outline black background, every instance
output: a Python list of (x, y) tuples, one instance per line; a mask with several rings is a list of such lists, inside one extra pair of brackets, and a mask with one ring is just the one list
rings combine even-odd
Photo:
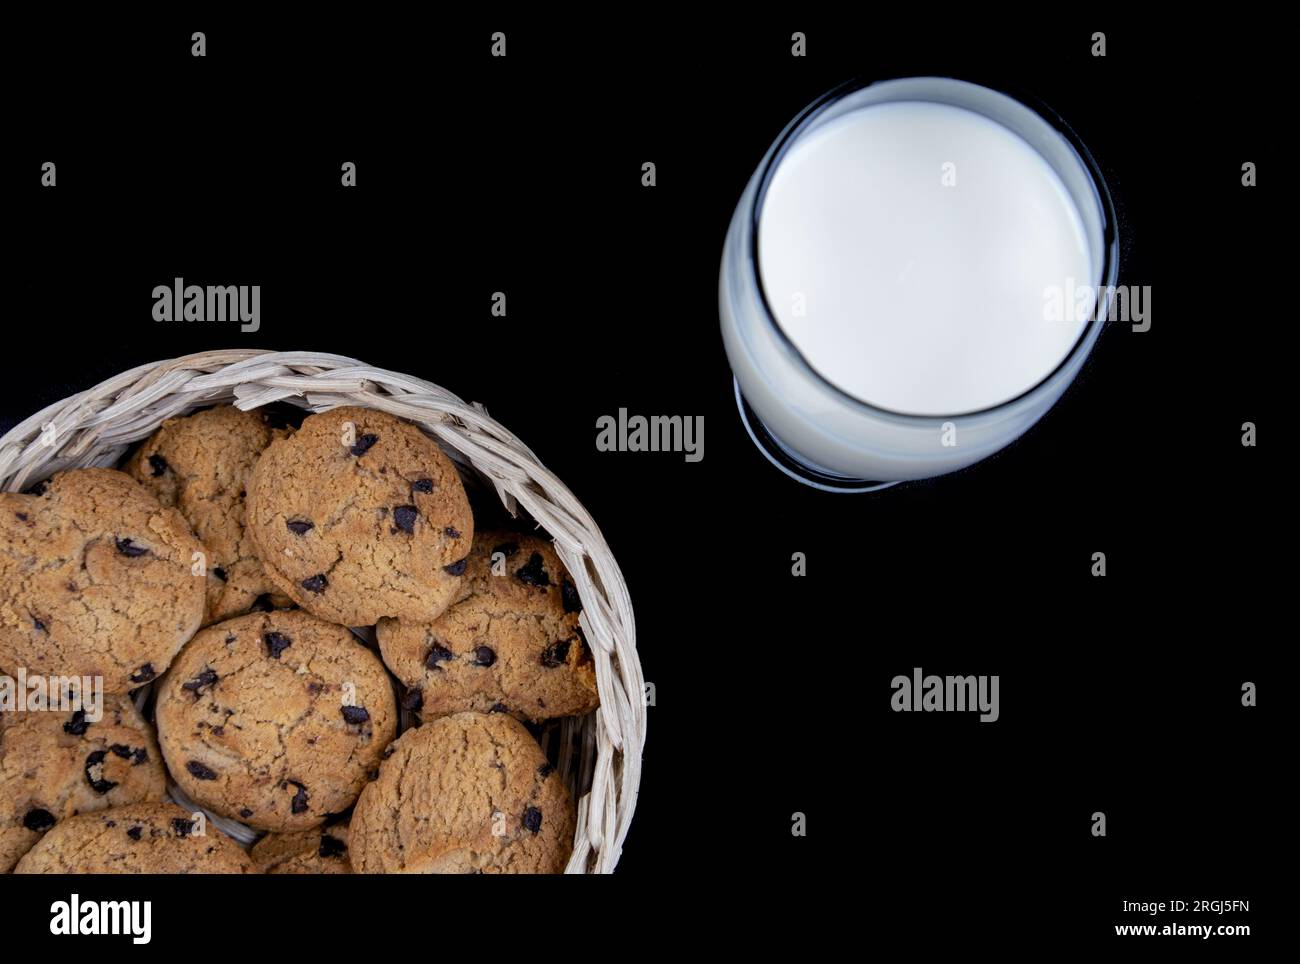
[[(612, 892), (583, 896), (611, 908), (645, 907), (646, 918), (714, 920), (740, 907), (801, 927), (829, 910), (820, 887), (848, 902), (863, 940), (900, 932), (1008, 947), (1027, 937), (1116, 943), (1121, 899), (1252, 898), (1252, 913), (1223, 919), (1261, 932), (1280, 744), (1275, 736), (1286, 677), (1278, 661), (1281, 529), (1276, 389), (1283, 349), (1274, 287), (1283, 255), (1262, 241), (1278, 189), (1269, 30), (1065, 19), (959, 18), (928, 9), (913, 20), (665, 17), (649, 11), (595, 19), (328, 22), (49, 23), (14, 33), (13, 118), (5, 164), (10, 309), (0, 428), (131, 366), (216, 347), (331, 351), (432, 380), (487, 407), (564, 479), (600, 523), (632, 590), (645, 677), (656, 684), (640, 803)], [(974, 469), (872, 496), (832, 496), (797, 485), (766, 464), (739, 426), (717, 325), (716, 286), (722, 239), (736, 201), (767, 146), (802, 105), (848, 77), (945, 73), (1028, 90), (1058, 110), (1096, 155), (1120, 209), (1121, 284), (1151, 285), (1159, 305), (1145, 334), (1111, 324), (1075, 386), (1029, 435)], [(890, 712), (890, 679), (916, 666), (933, 673), (1001, 674), (1001, 720)], [(261, 284), (262, 330), (246, 335), (234, 323), (154, 323), (151, 290), (178, 277), (191, 284)], [(595, 420), (618, 411), (705, 416), (705, 459), (595, 451)], [(321, 903), (335, 886), (360, 905), (419, 899), (405, 884), (317, 882), (275, 891), (278, 903)], [(98, 890), (154, 897), (156, 945), (172, 934), (158, 906), (177, 892), (145, 882)], [(50, 894), (25, 888), (39, 931)], [(1240, 446), (1242, 421), (1263, 428), (1260, 448)], [(1240, 707), (1242, 681), (1259, 684), (1261, 707)], [(489, 57), (491, 31), (507, 31), (508, 58)], [(42, 161), (58, 163), (58, 188), (38, 186)], [(207, 58), (190, 57), (191, 31), (207, 31)], [(1261, 187), (1240, 186), (1245, 160), (1260, 166)], [(808, 34), (808, 57), (790, 57), (791, 31)], [(1093, 30), (1107, 31), (1107, 57), (1089, 56)], [(358, 164), (358, 187), (339, 186), (342, 162)], [(1090, 836), (1092, 811), (1107, 812), (1108, 837)], [(791, 812), (808, 814), (808, 837), (790, 836)], [(808, 576), (790, 576), (794, 551), (807, 553)], [(507, 293), (507, 318), (489, 313), (494, 291)], [(640, 185), (642, 162), (657, 164), (657, 187)], [(1108, 576), (1090, 576), (1095, 551), (1107, 553)]]

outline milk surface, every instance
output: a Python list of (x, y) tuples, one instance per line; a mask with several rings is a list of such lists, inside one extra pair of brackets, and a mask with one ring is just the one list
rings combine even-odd
[(1087, 318), (1075, 309), (1049, 319), (1049, 290), (1063, 291), (1067, 309), (1073, 305), (1073, 288), (1097, 284), (1081, 217), (1059, 176), (1026, 141), (996, 122), (959, 106), (904, 100), (863, 107), (833, 119), (795, 141), (778, 163), (760, 210), (757, 244), (760, 277), (768, 305), (783, 331), (815, 371), (849, 395), (888, 410), (919, 415), (956, 415), (996, 406), (1031, 389), (1056, 368), (1079, 338)]

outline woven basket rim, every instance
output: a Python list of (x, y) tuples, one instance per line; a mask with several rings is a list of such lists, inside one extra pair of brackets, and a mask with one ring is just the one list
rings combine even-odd
[[(152, 434), (165, 420), (211, 405), (229, 403), (246, 410), (282, 401), (315, 413), (346, 405), (376, 408), (415, 423), (436, 440), (464, 473), (469, 472), (490, 486), (512, 517), (522, 506), (549, 536), (578, 589), (583, 606), (579, 621), (593, 652), (601, 707), (590, 716), (560, 720), (561, 771), (577, 786), (591, 786), (577, 801), (578, 820), (568, 873), (609, 873), (615, 868), (636, 806), (647, 721), (644, 680), (637, 652), (633, 609), (621, 571), (593, 519), (572, 493), (518, 438), (489, 416), (482, 403), (468, 403), (434, 383), (336, 354), (262, 349), (233, 349), (206, 351), (138, 366), (54, 403), (18, 423), (0, 438), (0, 491), (20, 491), (59, 470), (92, 466), (117, 466), (129, 445)], [(255, 832), (210, 813), (213, 823), (244, 843)]]

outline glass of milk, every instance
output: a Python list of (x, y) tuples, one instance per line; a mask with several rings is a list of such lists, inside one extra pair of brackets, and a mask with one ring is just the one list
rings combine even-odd
[(750, 435), (776, 467), (803, 482), (831, 491), (864, 491), (961, 469), (1006, 446), (1036, 422), (1070, 385), (1100, 335), (1117, 275), (1118, 248), (1113, 207), (1102, 177), (1087, 150), (1058, 118), (990, 88), (950, 78), (922, 77), (845, 85), (805, 108), (772, 145), (747, 185), (728, 230), (721, 265), (719, 299), (724, 345), (735, 376), (737, 404)]

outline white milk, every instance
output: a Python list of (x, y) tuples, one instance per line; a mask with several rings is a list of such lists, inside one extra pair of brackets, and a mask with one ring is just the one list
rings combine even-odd
[(1080, 337), (1087, 319), (1067, 310), (1065, 320), (1048, 320), (1046, 292), (1096, 284), (1095, 267), (1081, 215), (1060, 177), (1033, 147), (1002, 124), (960, 106), (920, 101), (884, 102), (850, 110), (794, 141), (773, 174), (760, 210), (757, 242), (759, 271), (767, 304), (787, 337), (815, 371), (851, 397), (894, 412), (931, 416), (958, 415), (997, 406), (1032, 389), (1062, 363)]

